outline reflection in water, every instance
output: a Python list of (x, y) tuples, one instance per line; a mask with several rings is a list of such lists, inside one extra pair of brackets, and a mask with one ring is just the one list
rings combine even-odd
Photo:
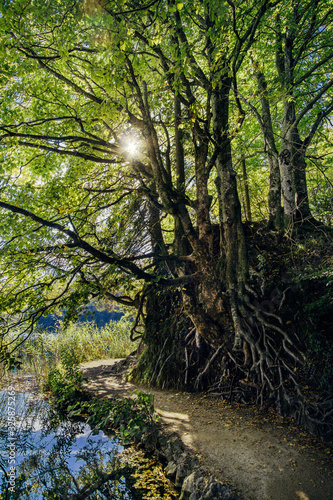
[(1, 474), (0, 499), (30, 499), (34, 500), (45, 499), (83, 499), (129, 499), (140, 498), (132, 492), (125, 480), (128, 467), (121, 458), (122, 447), (113, 439), (108, 437), (101, 431), (94, 436), (88, 425), (80, 422), (60, 422), (44, 400), (37, 399), (33, 394), (0, 391), (0, 416), (1, 420), (0, 439), (1, 456), (0, 460)]

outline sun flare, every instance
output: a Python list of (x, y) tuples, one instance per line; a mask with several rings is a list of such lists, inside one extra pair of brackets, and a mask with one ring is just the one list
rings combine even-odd
[(128, 156), (133, 157), (137, 155), (139, 151), (139, 144), (138, 140), (134, 137), (132, 136), (127, 136), (123, 142), (123, 146)]

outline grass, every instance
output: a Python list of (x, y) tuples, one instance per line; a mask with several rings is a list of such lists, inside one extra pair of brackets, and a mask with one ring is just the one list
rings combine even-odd
[(113, 321), (99, 329), (94, 323), (77, 323), (64, 328), (60, 325), (56, 331), (50, 332), (39, 330), (24, 343), (17, 351), (17, 355), (22, 363), (21, 369), (17, 372), (17, 376), (22, 378), (25, 375), (34, 375), (38, 381), (46, 379), (50, 370), (60, 365), (64, 353), (70, 353), (71, 358), (77, 364), (84, 362), (100, 359), (111, 358), (121, 358), (125, 357), (137, 348), (137, 344), (130, 341), (129, 335), (132, 324), (130, 320), (122, 318), (120, 321)]

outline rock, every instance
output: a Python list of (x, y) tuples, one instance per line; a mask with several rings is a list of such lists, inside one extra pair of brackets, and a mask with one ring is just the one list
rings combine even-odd
[[(176, 433), (167, 435), (160, 431), (156, 436), (156, 442), (152, 443), (155, 448), (155, 453), (163, 462), (167, 463), (164, 473), (167, 478), (174, 482), (175, 486), (181, 489), (180, 500), (240, 500), (238, 496), (227, 486), (213, 478), (207, 479), (207, 471), (198, 467), (198, 458), (193, 455), (186, 447)], [(147, 442), (144, 447), (147, 449)]]
[(171, 461), (170, 461), (164, 470), (164, 472), (165, 476), (169, 479), (174, 479), (176, 475), (177, 469), (177, 465), (175, 462)]
[(197, 491), (198, 492), (194, 492), (190, 495), (189, 500), (200, 500), (202, 498), (201, 493)]
[(178, 487), (181, 487), (186, 477), (190, 475), (193, 469), (194, 465), (194, 460), (187, 453), (183, 453), (179, 460), (176, 473), (175, 485)]
[(168, 441), (167, 447), (165, 451), (168, 460), (170, 456), (170, 458), (176, 461), (183, 455), (185, 449), (183, 444), (179, 437), (176, 435), (171, 435)]
[(205, 488), (201, 497), (199, 496), (200, 500), (237, 500), (239, 499), (238, 495), (231, 491), (229, 487), (220, 482), (211, 479), (208, 484)]
[(196, 493), (202, 489), (205, 483), (205, 481), (202, 476), (202, 471), (198, 470), (193, 471), (188, 477), (186, 477), (183, 483), (180, 498), (180, 500), (187, 500), (192, 497), (190, 496), (194, 493)]
[(181, 493), (180, 500), (239, 500), (239, 497), (227, 486), (222, 483), (211, 478), (206, 481), (203, 477), (203, 472), (201, 469), (197, 469), (185, 479), (183, 485)]

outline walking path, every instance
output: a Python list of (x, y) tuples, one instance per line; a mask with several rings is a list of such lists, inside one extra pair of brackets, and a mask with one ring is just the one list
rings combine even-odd
[(116, 360), (100, 360), (81, 364), (82, 371), (88, 378), (88, 387), (94, 394), (102, 397), (115, 396), (129, 396), (137, 389), (153, 393), (155, 408), (167, 430), (176, 432), (187, 446), (199, 457), (201, 464), (211, 470), (218, 479), (227, 483), (243, 493), (248, 500), (333, 500), (333, 444), (322, 443), (288, 420), (279, 417), (273, 412), (262, 412), (254, 408), (241, 405), (230, 405), (217, 398), (208, 397), (202, 394), (181, 393), (173, 391), (150, 389), (125, 382), (121, 374), (116, 372)]

